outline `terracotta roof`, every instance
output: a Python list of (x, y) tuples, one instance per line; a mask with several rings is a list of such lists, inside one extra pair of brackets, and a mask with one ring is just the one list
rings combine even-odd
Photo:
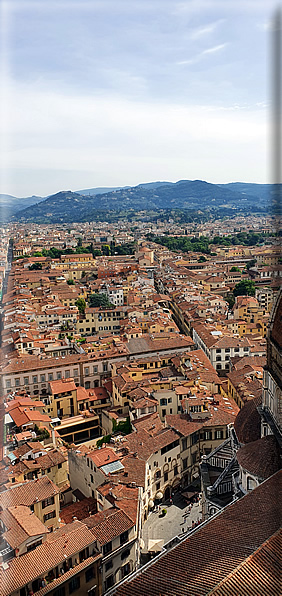
[(258, 596), (258, 585), (259, 587), (259, 593), (264, 596), (275, 596), (281, 593), (281, 579), (280, 575), (281, 569), (282, 552), (281, 529), (267, 540), (252, 554), (211, 591), (207, 596), (223, 596), (240, 594), (240, 596)]
[[(279, 496), (279, 485), (281, 489), (282, 472), (278, 472), (244, 497), (225, 508), (223, 512), (199, 528), (170, 551), (160, 556), (145, 569), (141, 568), (133, 578), (124, 581), (114, 592), (118, 596), (207, 596), (213, 589), (242, 563), (279, 529), (281, 517), (281, 502)], [(224, 595), (231, 594), (238, 596), (239, 592), (235, 588), (234, 592), (225, 592)], [(256, 596), (262, 592), (257, 591)]]
[(45, 542), (34, 550), (10, 561), (9, 561), (7, 570), (0, 567), (0, 592), (2, 596), (7, 596), (23, 586), (58, 566), (67, 558), (77, 553), (84, 548), (94, 543), (94, 538), (92, 532), (81, 522), (77, 521), (64, 527), (60, 530), (48, 534)]
[(87, 454), (87, 455), (94, 463), (98, 468), (105, 465), (119, 460), (120, 458), (115, 452), (114, 450), (108, 447), (104, 447), (100, 449), (97, 449), (88, 453)]
[(55, 495), (61, 493), (59, 489), (46, 475), (40, 478), (4, 491), (0, 493), (0, 507), (3, 509), (13, 506), (20, 505), (24, 505), (29, 506), (34, 504), (37, 500), (41, 501)]
[(135, 521), (131, 519), (121, 510), (115, 508), (111, 508), (104, 511), (99, 512), (94, 515), (89, 517), (84, 520), (85, 525), (90, 529), (96, 539), (99, 541), (100, 545), (103, 545), (119, 536), (124, 532), (131, 529), (135, 525)]
[(237, 459), (240, 466), (248, 472), (262, 479), (266, 479), (280, 469), (281, 465), (279, 445), (274, 435), (268, 435), (270, 436), (263, 437), (240, 448), (237, 452)]
[(49, 531), (31, 510), (26, 506), (20, 505), (18, 506), (10, 507), (0, 513), (0, 517), (5, 526), (6, 530), (3, 534), (3, 536), (8, 543), (12, 548), (18, 548), (24, 541), (30, 537), (44, 534), (49, 532)]
[(236, 417), (234, 424), (234, 428), (239, 442), (242, 444), (250, 443), (250, 442), (258, 440), (261, 436), (261, 418), (257, 409), (257, 407), (262, 403), (262, 397), (258, 397), (260, 398), (251, 399), (244, 404), (243, 408), (239, 412)]
[(91, 514), (96, 513), (97, 509), (96, 499), (90, 497), (63, 507), (60, 512), (60, 517), (62, 521), (66, 524), (71, 523), (74, 519), (74, 517), (81, 521)]
[(62, 393), (70, 391), (74, 391), (76, 390), (76, 386), (73, 379), (60, 379), (62, 380), (49, 381), (49, 384), (53, 395), (55, 394)]

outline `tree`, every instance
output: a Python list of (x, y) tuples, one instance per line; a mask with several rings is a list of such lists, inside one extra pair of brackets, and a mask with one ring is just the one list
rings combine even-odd
[(74, 285), (74, 280), (73, 279), (69, 279), (68, 281), (67, 279), (67, 284), (70, 285)]
[(257, 261), (255, 260), (257, 259), (253, 259), (249, 261), (246, 266), (247, 270), (248, 270), (253, 267), (254, 267)]
[(198, 260), (198, 262), (205, 262), (208, 260), (202, 255), (201, 255)]
[(255, 284), (253, 281), (249, 280), (241, 280), (240, 282), (236, 284), (234, 289), (233, 292), (234, 296), (254, 296), (255, 294)]
[(75, 303), (76, 307), (77, 306), (80, 313), (80, 314), (84, 314), (86, 306), (86, 303), (84, 299), (82, 298), (78, 298)]
[(240, 268), (236, 266), (232, 266), (230, 270), (230, 272), (240, 272)]
[(42, 270), (42, 264), (40, 263), (34, 263), (28, 267), (30, 271), (31, 270)]
[(109, 245), (107, 244), (103, 245), (102, 246), (102, 251), (103, 255), (108, 256), (112, 255), (111, 254), (111, 249)]
[(228, 303), (230, 311), (233, 307), (235, 302), (235, 299), (233, 293), (232, 293), (226, 297), (226, 302)]
[(97, 293), (89, 295), (88, 302), (90, 307), (97, 307), (110, 308), (114, 306), (109, 300), (106, 294), (104, 293)]

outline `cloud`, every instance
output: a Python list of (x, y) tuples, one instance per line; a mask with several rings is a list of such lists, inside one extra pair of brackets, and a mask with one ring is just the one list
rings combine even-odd
[(179, 65), (190, 65), (199, 62), (203, 57), (207, 55), (216, 53), (220, 51), (225, 48), (228, 44), (227, 43), (223, 43), (204, 50), (190, 59), (185, 60), (177, 62), (176, 64)]
[(196, 28), (195, 30), (191, 32), (190, 37), (192, 40), (196, 40), (210, 34), (214, 32), (217, 27), (225, 21), (225, 19), (220, 19), (218, 20), (208, 24), (201, 27)]
[(208, 54), (212, 54), (217, 52), (225, 48), (227, 44), (228, 43), (222, 43), (224, 44), (220, 44), (207, 49), (201, 52), (202, 57), (203, 56)]

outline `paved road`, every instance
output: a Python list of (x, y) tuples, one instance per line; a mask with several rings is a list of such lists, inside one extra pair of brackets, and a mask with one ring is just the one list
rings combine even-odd
[(148, 542), (151, 538), (155, 540), (164, 539), (164, 544), (176, 536), (185, 532), (190, 528), (192, 528), (192, 522), (196, 522), (201, 519), (201, 504), (199, 503), (193, 505), (190, 513), (188, 515), (188, 508), (185, 502), (179, 494), (175, 494), (172, 505), (166, 504), (162, 505), (161, 508), (167, 508), (167, 515), (161, 519), (158, 512), (151, 513), (148, 518), (143, 527), (142, 536), (144, 543), (143, 553), (148, 550)]

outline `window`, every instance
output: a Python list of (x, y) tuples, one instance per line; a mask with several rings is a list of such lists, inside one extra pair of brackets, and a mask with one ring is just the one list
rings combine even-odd
[(40, 375), (40, 382), (43, 382), (44, 383), (46, 379), (45, 378), (45, 374), (41, 374), (43, 375)]
[(57, 378), (59, 381), (62, 377), (62, 373), (61, 372), (57, 372)]
[(128, 541), (128, 531), (123, 532), (120, 536), (120, 543), (121, 545)]
[(33, 376), (32, 379), (34, 384), (37, 384), (38, 382), (38, 376)]
[(77, 377), (78, 375), (78, 369), (76, 368), (77, 369), (73, 369), (73, 373), (74, 377)]
[(84, 370), (85, 376), (89, 376), (89, 367), (86, 367)]
[(221, 349), (216, 349), (216, 353), (221, 353)]
[(244, 347), (243, 349), (245, 353), (246, 352), (248, 351), (248, 347)]
[(90, 389), (90, 381), (86, 381), (85, 384), (85, 389)]
[(18, 387), (20, 386), (20, 380), (21, 379), (17, 378), (15, 380), (15, 386)]
[(104, 363), (103, 366), (103, 370), (105, 373), (108, 369), (108, 367), (107, 363)]
[(187, 469), (188, 459), (187, 457), (183, 459), (183, 470)]
[(98, 372), (98, 368), (99, 367), (95, 366), (93, 368), (93, 374), (96, 374)]
[(230, 348), (225, 348), (225, 352), (230, 352)]
[(27, 552), (29, 552), (33, 550), (38, 546), (42, 544), (42, 540), (41, 539), (37, 541), (32, 543), (33, 544), (27, 545)]
[(50, 519), (52, 519), (56, 517), (56, 512), (54, 511), (52, 511), (44, 515), (44, 522)]
[(216, 356), (216, 361), (218, 361), (216, 362), (221, 361), (221, 356)]
[(182, 447), (183, 451), (187, 449), (187, 438), (184, 438), (182, 441)]
[(69, 583), (69, 594), (71, 594), (80, 588), (80, 578), (79, 576), (75, 576)]
[(65, 587), (63, 586), (59, 587), (58, 589), (54, 591), (53, 596), (65, 596)]
[(126, 549), (126, 550), (122, 552), (121, 556), (121, 560), (123, 560), (128, 557), (130, 556), (130, 549)]
[(165, 472), (164, 475), (164, 482), (167, 482), (168, 480), (168, 472)]
[(204, 440), (212, 440), (212, 431), (205, 431), (204, 434)]
[(192, 464), (195, 464), (197, 460), (197, 452), (193, 452), (195, 453), (192, 453)]
[(191, 437), (191, 444), (194, 445), (198, 442), (198, 433), (193, 433)]
[(107, 543), (106, 543), (103, 548), (103, 552), (104, 554), (105, 555), (111, 552), (112, 550), (112, 543), (111, 541)]
[(9, 389), (11, 388), (11, 380), (6, 380), (6, 388)]
[(160, 488), (160, 482), (157, 482), (156, 485), (156, 490), (158, 491)]
[(27, 385), (29, 384), (29, 378), (28, 377), (24, 377), (24, 384)]
[(161, 471), (159, 470), (157, 470), (155, 474), (155, 478), (158, 479), (161, 477)]
[(105, 567), (105, 571), (107, 571), (113, 567), (113, 561), (111, 560), (107, 562), (106, 561)]
[(49, 373), (48, 376), (48, 381), (52, 381), (53, 379), (53, 373)]
[(85, 579), (86, 583), (88, 582), (95, 577), (95, 571), (94, 566), (93, 566), (86, 570), (85, 575)]
[(223, 430), (219, 430), (215, 431), (215, 439), (222, 439), (223, 437)]
[(113, 575), (110, 575), (110, 576), (106, 578), (105, 583), (105, 591), (107, 590), (114, 585), (114, 579)]
[(122, 567), (121, 570), (121, 574), (122, 578), (123, 578), (130, 573), (130, 563), (128, 563)]
[(160, 405), (162, 406), (166, 406), (167, 404), (167, 399), (165, 398), (161, 399), (160, 400)]
[(59, 463), (58, 465), (58, 469), (61, 469), (62, 467), (62, 463)]
[[(51, 497), (47, 497), (49, 498), (43, 500), (42, 503), (42, 509), (43, 509), (50, 505), (54, 504), (54, 498), (52, 495)], [(49, 470), (50, 472), (50, 467)]]
[(178, 472), (178, 466), (176, 466), (178, 465), (174, 466), (174, 476), (176, 476)]

